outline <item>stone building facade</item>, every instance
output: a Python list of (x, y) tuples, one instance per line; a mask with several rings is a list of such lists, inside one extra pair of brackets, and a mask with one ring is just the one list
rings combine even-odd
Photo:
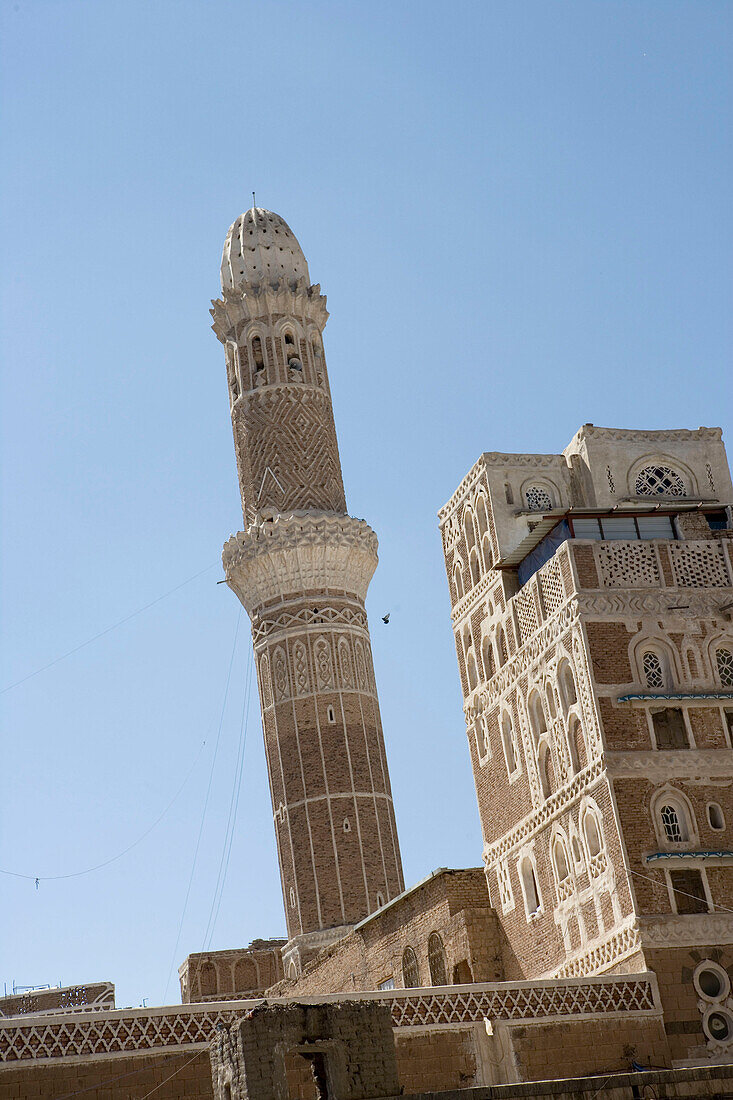
[(221, 260), (222, 298), (213, 303), (214, 331), (225, 347), (230, 403), (245, 529), (227, 542), (223, 556), (226, 579), (251, 618), (274, 820), (289, 941), (284, 953), (286, 970), (295, 976), (310, 956), (403, 890), (404, 885), (364, 601), (377, 561), (377, 537), (365, 522), (347, 514), (322, 336), (328, 313), (319, 285), (311, 285), (307, 263), (293, 232), (278, 215), (255, 207), (232, 223)]
[(544, 978), (654, 969), (658, 974), (674, 1058), (733, 1055), (733, 1022), (729, 971), (733, 958), (733, 624), (733, 533), (730, 512), (733, 489), (719, 429), (648, 432), (582, 427), (562, 455), (483, 454), (439, 515), (468, 734), (481, 821), (488, 888), (506, 940), (506, 978)]

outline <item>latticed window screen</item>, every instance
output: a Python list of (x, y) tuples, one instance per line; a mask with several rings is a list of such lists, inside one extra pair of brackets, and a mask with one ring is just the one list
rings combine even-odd
[(431, 985), (436, 986), (448, 985), (445, 953), (441, 937), (437, 932), (433, 932), (429, 937), (428, 944), (428, 958), (431, 981)]
[(682, 843), (686, 838), (677, 810), (674, 806), (668, 804), (661, 807), (660, 815), (666, 839), (671, 843)]
[(727, 687), (733, 687), (733, 653), (727, 649), (719, 649), (716, 654), (716, 658), (718, 673), (722, 686)]
[(526, 491), (525, 495), (528, 508), (533, 511), (551, 510), (553, 507), (553, 503), (547, 491), (539, 486), (531, 486)]
[(667, 466), (649, 466), (642, 469), (637, 475), (635, 489), (636, 495), (645, 496), (663, 495), (677, 497), (683, 497), (687, 496), (683, 480), (679, 474)]
[(651, 651), (648, 651), (643, 654), (642, 664), (646, 685), (651, 688), (660, 688), (664, 687), (664, 674), (661, 661), (657, 654)]
[(408, 945), (403, 952), (402, 963), (403, 983), (405, 988), (410, 988), (419, 986), (419, 972), (416, 954), (412, 948)]

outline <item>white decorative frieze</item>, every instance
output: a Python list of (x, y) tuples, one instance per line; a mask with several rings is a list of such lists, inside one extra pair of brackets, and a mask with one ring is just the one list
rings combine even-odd
[(365, 521), (338, 514), (298, 511), (268, 519), (260, 518), (246, 530), (230, 538), (224, 547), (222, 558), (227, 582), (251, 615), (262, 605), (290, 594), (335, 590), (347, 592), (363, 601), (377, 562), (377, 537)]
[(604, 759), (608, 775), (614, 779), (646, 779), (653, 783), (662, 783), (670, 779), (681, 779), (698, 782), (720, 778), (729, 779), (733, 776), (733, 749), (709, 750), (690, 750), (682, 753), (678, 751), (605, 751)]
[(642, 946), (647, 948), (716, 946), (733, 943), (733, 913), (722, 912), (685, 915), (674, 915), (638, 918)]

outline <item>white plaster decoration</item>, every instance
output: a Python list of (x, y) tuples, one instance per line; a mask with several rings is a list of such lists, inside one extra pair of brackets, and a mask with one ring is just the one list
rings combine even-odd
[(509, 865), (505, 859), (496, 864), (496, 873), (499, 890), (501, 909), (503, 916), (513, 911), (515, 907), (515, 901), (510, 876)]
[(559, 978), (598, 974), (622, 961), (639, 950), (641, 943), (638, 929), (630, 922), (618, 929), (611, 935), (591, 942), (552, 971), (552, 976)]
[(585, 791), (589, 790), (602, 777), (602, 763), (599, 758), (572, 777), (571, 781), (562, 788), (552, 794), (540, 805), (536, 807), (510, 830), (495, 842), (485, 847), (483, 857), (487, 866), (491, 866), (500, 858), (505, 856), (525, 840), (532, 838), (549, 824), (555, 821)]
[(635, 481), (635, 491), (638, 496), (661, 496), (683, 497), (687, 496), (684, 481), (676, 471), (665, 465), (647, 465), (637, 473)]
[(300, 641), (296, 641), (293, 645), (292, 651), (293, 677), (294, 686), (296, 695), (303, 695), (309, 692), (310, 687), (307, 652), (304, 644)]
[(353, 667), (349, 645), (346, 637), (341, 637), (338, 642), (337, 648), (338, 656), (338, 662), (340, 674), (340, 684), (343, 688), (350, 689), (354, 687)]
[(733, 913), (717, 912), (709, 913), (682, 915), (671, 915), (637, 918), (643, 948), (692, 947), (711, 945), (733, 944)]
[(286, 655), (281, 646), (274, 651), (273, 658), (274, 692), (276, 702), (281, 702), (285, 700), (289, 697), (289, 680)]
[(605, 751), (604, 760), (608, 775), (613, 778), (645, 778), (654, 783), (662, 783), (672, 779), (683, 779), (690, 782), (706, 783), (719, 779), (729, 780), (733, 772), (733, 749), (709, 750), (691, 749), (684, 752), (659, 750), (647, 751)]
[(635, 620), (644, 615), (655, 616), (663, 615), (670, 620), (669, 607), (679, 601), (687, 606), (674, 611), (674, 616), (682, 621), (690, 621), (702, 618), (722, 623), (726, 621), (724, 614), (720, 612), (720, 606), (726, 602), (728, 594), (721, 591), (714, 596), (688, 591), (680, 592), (670, 587), (657, 593), (638, 594), (586, 592), (580, 593), (573, 600), (582, 615), (590, 617), (612, 616)]
[(614, 541), (593, 543), (602, 584), (607, 587), (632, 588), (644, 588), (657, 587), (661, 584), (659, 564), (655, 544), (645, 541), (626, 542)]
[(679, 587), (690, 588), (729, 587), (731, 583), (726, 564), (722, 545), (716, 542), (694, 541), (670, 542), (668, 549), (672, 564), (675, 582)]
[[(368, 626), (366, 614), (363, 607), (356, 603), (344, 606), (332, 607), (322, 603), (322, 596), (318, 601), (318, 607), (304, 606), (302, 599), (297, 600), (294, 609), (289, 609), (286, 603), (275, 611), (271, 609), (253, 614), (252, 632), (255, 644), (258, 648), (266, 640), (272, 643), (287, 635), (292, 629), (297, 629), (299, 633), (312, 633), (321, 634), (327, 628), (336, 629), (340, 627), (348, 627), (352, 631), (368, 635)], [(347, 597), (339, 597), (339, 603), (343, 598), (346, 602)]]
[(270, 676), (269, 661), (267, 655), (263, 654), (260, 658), (259, 663), (259, 680), (262, 696), (263, 707), (268, 710), (272, 705), (273, 700), (272, 693), (272, 686)]
[(359, 640), (354, 641), (354, 650), (357, 686), (362, 691), (367, 691), (368, 689), (366, 664), (363, 643)]
[(555, 554), (535, 575), (538, 580), (541, 593), (542, 603), (547, 617), (556, 614), (565, 599), (559, 562)]
[(332, 655), (330, 643), (328, 639), (322, 636), (316, 639), (313, 646), (317, 683), (318, 690), (326, 690), (334, 687)]
[(227, 582), (250, 614), (266, 602), (280, 598), (287, 594), (336, 589), (350, 593), (363, 601), (377, 562), (377, 537), (366, 523), (348, 516), (328, 513), (298, 511), (269, 519), (261, 518), (250, 525), (247, 531), (238, 533), (225, 544), (222, 558)]

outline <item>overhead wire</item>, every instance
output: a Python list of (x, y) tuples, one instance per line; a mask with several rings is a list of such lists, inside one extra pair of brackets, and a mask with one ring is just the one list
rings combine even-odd
[(131, 613), (95, 634), (83, 642), (30, 673), (0, 689), (0, 696), (17, 687), (73, 655), (102, 637), (123, 625), (176, 592), (215, 567), (220, 562), (214, 562), (198, 572)]
[(245, 687), (240, 724), (237, 760), (235, 766), (227, 823), (215, 890), (203, 940), (203, 949), (208, 950), (211, 945), (226, 881), (234, 836), (240, 795), (249, 720), (249, 714), (254, 661), (252, 648), (250, 646), (247, 671), (245, 677)]
[(110, 858), (83, 870), (65, 874), (49, 875), (36, 875), (16, 872), (0, 868), (0, 873), (8, 876), (40, 882), (63, 880), (82, 876), (101, 869), (120, 859), (143, 841), (163, 819), (182, 793), (197, 764), (206, 743), (205, 739), (201, 744), (192, 764), (183, 781), (174, 795), (165, 808), (150, 826), (135, 841), (120, 852)]
[(184, 921), (190, 895), (210, 797), (214, 773), (228, 697), (240, 626), (242, 609), (240, 604), (237, 616), (231, 655), (229, 663), (213, 755), (197, 838), (186, 892), (164, 993), (164, 999), (167, 995), (174, 967)]
[(164, 1085), (203, 1054), (208, 1053), (208, 1049), (204, 1048), (197, 1051), (195, 1055), (172, 1073), (169, 1077), (166, 1078), (143, 1096), (139, 1100), (146, 1100), (162, 1087)]

